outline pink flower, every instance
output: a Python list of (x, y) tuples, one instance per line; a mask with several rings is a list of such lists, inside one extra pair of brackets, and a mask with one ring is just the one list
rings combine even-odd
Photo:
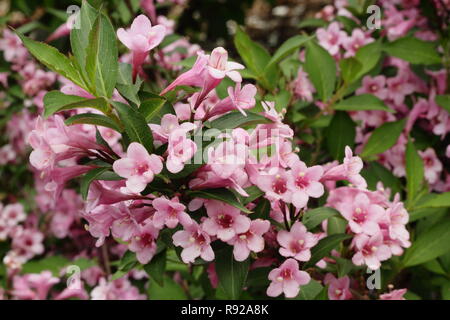
[(338, 22), (334, 22), (329, 25), (327, 29), (321, 28), (317, 30), (316, 35), (317, 33), (317, 38), (321, 46), (325, 48), (330, 54), (334, 56), (338, 54), (340, 47), (344, 42), (346, 40), (347, 36), (345, 32), (341, 30)]
[(206, 115), (209, 118), (226, 113), (233, 110), (239, 110), (246, 117), (245, 109), (252, 109), (255, 105), (255, 97), (257, 90), (255, 86), (251, 84), (246, 84), (241, 90), (241, 84), (242, 83), (238, 82), (233, 90), (232, 86), (228, 88), (228, 97), (213, 106), (211, 110), (207, 111)]
[(172, 173), (177, 173), (183, 170), (185, 163), (191, 159), (194, 155), (197, 150), (197, 146), (193, 140), (186, 138), (186, 131), (179, 129), (172, 133), (169, 137), (168, 152), (167, 163), (166, 161), (167, 170)]
[(292, 203), (292, 191), (290, 190), (288, 185), (290, 180), (289, 174), (285, 170), (279, 169), (277, 173), (270, 175), (260, 175), (257, 179), (256, 184), (261, 190), (265, 192), (267, 198), (272, 201), (281, 200), (287, 203)]
[(352, 258), (352, 262), (356, 265), (361, 265), (366, 264), (369, 268), (373, 270), (377, 270), (381, 266), (380, 262), (389, 259), (391, 256), (391, 252), (388, 246), (383, 243), (383, 236), (381, 232), (379, 232), (371, 236), (364, 234), (357, 234), (353, 240), (353, 243), (357, 251)]
[(39, 274), (27, 274), (23, 276), (15, 276), (13, 279), (13, 289), (11, 294), (17, 298), (23, 300), (43, 300), (47, 299), (48, 292), (55, 284), (59, 282), (58, 278), (54, 277), (50, 271), (43, 271)]
[(297, 296), (300, 290), (300, 285), (305, 285), (309, 283), (311, 279), (308, 273), (304, 271), (299, 271), (299, 266), (297, 261), (293, 259), (288, 259), (278, 268), (273, 269), (269, 274), (268, 278), (272, 281), (267, 290), (267, 295), (271, 297), (277, 297), (283, 292), (287, 298), (293, 298)]
[(318, 238), (313, 234), (307, 231), (306, 227), (302, 223), (297, 221), (294, 224), (289, 231), (284, 230), (280, 230), (277, 235), (277, 240), (281, 247), (279, 250), (280, 254), (285, 257), (293, 257), (300, 261), (309, 261), (311, 255), (310, 248), (314, 247), (318, 242)]
[(147, 220), (147, 224), (139, 226), (139, 232), (131, 239), (131, 243), (129, 245), (129, 250), (136, 253), (137, 260), (142, 264), (146, 264), (152, 259), (155, 254), (157, 249), (156, 240), (158, 236), (159, 230), (155, 228), (151, 222)]
[(433, 148), (428, 148), (424, 151), (419, 151), (419, 154), (423, 160), (424, 164), (425, 174), (425, 179), (431, 184), (433, 184), (438, 181), (443, 168), (442, 164), (438, 158)]
[(258, 253), (264, 250), (264, 238), (261, 236), (268, 231), (270, 227), (270, 222), (266, 220), (258, 219), (252, 221), (249, 229), (247, 232), (235, 235), (228, 243), (234, 245), (233, 253), (235, 260), (239, 261), (243, 261), (249, 257), (250, 252), (254, 252)]
[(379, 298), (381, 299), (379, 300), (405, 300), (404, 295), (407, 291), (407, 289), (396, 289), (398, 290), (394, 290), (389, 293), (381, 294)]
[(385, 76), (381, 75), (373, 77), (369, 76), (365, 76), (363, 79), (362, 83), (362, 87), (357, 90), (355, 93), (359, 95), (364, 94), (372, 94), (379, 98), (380, 99), (384, 100), (386, 99), (388, 95), (388, 91), (386, 88), (386, 80)]
[(7, 225), (11, 226), (15, 226), (19, 224), (21, 222), (25, 220), (26, 216), (24, 209), (22, 204), (18, 203), (14, 203), (16, 204), (12, 204), (6, 205), (2, 211), (0, 207), (0, 219), (5, 221)]
[(208, 218), (202, 223), (203, 230), (211, 236), (216, 236), (221, 240), (225, 242), (231, 240), (235, 235), (247, 232), (249, 229), (252, 221), (247, 217), (241, 214), (240, 210), (236, 208), (219, 201), (208, 201), (205, 205), (207, 210)]
[(380, 231), (380, 229), (377, 222), (385, 216), (385, 210), (380, 206), (376, 204), (372, 204), (371, 201), (366, 194), (358, 193), (352, 202), (345, 202), (340, 204), (337, 208), (348, 222), (351, 230), (355, 233), (364, 233), (372, 236)]
[(194, 129), (195, 125), (189, 122), (185, 122), (180, 125), (177, 116), (172, 114), (166, 114), (162, 117), (160, 125), (156, 124), (149, 124), (150, 127), (156, 140), (160, 141), (162, 143), (167, 143), (170, 135), (177, 130), (181, 130), (182, 131), (187, 132)]
[(127, 179), (126, 184), (127, 188), (133, 192), (138, 193), (144, 190), (147, 184), (153, 181), (154, 175), (158, 174), (162, 171), (163, 167), (161, 159), (155, 155), (149, 155), (146, 149), (141, 144), (134, 142), (128, 146), (127, 152), (127, 156), (114, 162), (113, 169), (118, 175)]
[(392, 100), (395, 105), (400, 105), (403, 103), (406, 96), (414, 92), (416, 86), (408, 82), (408, 78), (405, 74), (400, 74), (395, 77), (387, 79), (388, 94), (388, 98)]
[(313, 94), (315, 91), (315, 89), (312, 84), (307, 73), (300, 67), (298, 70), (297, 77), (293, 83), (294, 88), (294, 92), (296, 96), (306, 101), (311, 102), (313, 101)]
[(344, 39), (343, 43), (343, 47), (347, 50), (344, 56), (346, 58), (355, 56), (356, 52), (362, 47), (369, 43), (373, 42), (374, 41), (371, 37), (367, 35), (360, 29), (354, 29), (351, 36)]
[(350, 280), (348, 276), (345, 276), (341, 278), (336, 278), (332, 273), (328, 273), (324, 279), (324, 284), (328, 285), (328, 296), (330, 300), (348, 300), (352, 298), (352, 295), (349, 288), (350, 284)]
[(169, 228), (174, 228), (180, 223), (183, 225), (188, 225), (193, 221), (190, 217), (185, 211), (186, 207), (180, 203), (178, 197), (175, 197), (170, 200), (164, 197), (153, 199), (152, 204), (156, 211), (153, 217), (153, 223), (155, 227), (161, 229), (165, 225)]
[(165, 36), (165, 27), (161, 25), (152, 26), (150, 20), (144, 15), (140, 15), (134, 19), (130, 29), (126, 30), (122, 28), (118, 29), (117, 34), (119, 39), (126, 47), (132, 51), (133, 55), (133, 79), (136, 75), (138, 70), (146, 58), (149, 51), (159, 45)]
[(194, 221), (189, 224), (184, 226), (184, 230), (178, 231), (173, 235), (173, 242), (175, 246), (181, 246), (183, 249), (181, 255), (183, 262), (188, 263), (193, 263), (196, 258), (200, 256), (203, 260), (208, 261), (213, 261), (215, 256), (210, 244), (211, 240), (209, 235)]
[(209, 73), (213, 78), (218, 79), (223, 79), (226, 75), (230, 78), (235, 82), (242, 82), (242, 78), (240, 74), (237, 70), (244, 69), (245, 67), (239, 63), (233, 62), (228, 61), (228, 54), (226, 50), (221, 47), (217, 47), (212, 51), (208, 61), (207, 68)]
[(44, 236), (40, 231), (33, 229), (26, 229), (21, 228), (17, 229), (12, 237), (11, 235), (12, 241), (12, 246), (13, 250), (19, 253), (20, 255), (24, 256), (28, 259), (36, 255), (40, 255), (44, 252), (44, 248), (43, 244)]
[(291, 166), (291, 178), (289, 181), (289, 187), (292, 191), (292, 202), (296, 208), (302, 208), (306, 206), (309, 199), (309, 197), (317, 198), (321, 197), (324, 193), (324, 189), (323, 185), (319, 181), (323, 174), (323, 168), (320, 166), (315, 166), (307, 168), (304, 162), (299, 160), (294, 162)]

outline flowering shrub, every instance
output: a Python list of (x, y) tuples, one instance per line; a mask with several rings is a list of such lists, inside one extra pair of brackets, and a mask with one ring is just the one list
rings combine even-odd
[[(450, 221), (448, 213), (450, 189), (448, 133), (450, 129), (449, 3), (442, 1), (379, 1), (383, 15), (374, 27), (366, 9), (375, 0), (359, 6), (355, 1), (338, 0), (301, 24), (302, 32), (288, 39), (271, 54), (264, 47), (251, 39), (240, 26), (235, 28), (234, 45), (238, 54), (232, 58), (223, 46), (208, 52), (173, 31), (175, 22), (157, 14), (153, 1), (143, 0), (131, 14), (136, 14), (129, 26), (115, 27), (104, 9), (84, 0), (80, 12), (48, 37), (47, 42), (69, 36), (71, 48), (67, 54), (18, 30), (4, 29), (0, 45), (8, 71), (0, 73), (6, 142), (0, 150), (3, 181), (9, 181), (0, 211), (0, 251), (4, 264), (0, 297), (19, 299), (113, 299), (216, 298), (227, 299), (280, 297), (317, 300), (448, 298), (450, 266)], [(27, 144), (31, 146), (28, 166), (20, 162), (27, 157)], [(418, 275), (432, 279), (431, 283), (421, 283)], [(174, 6), (187, 5), (182, 1), (172, 1)], [(33, 174), (22, 178), (27, 168)]]

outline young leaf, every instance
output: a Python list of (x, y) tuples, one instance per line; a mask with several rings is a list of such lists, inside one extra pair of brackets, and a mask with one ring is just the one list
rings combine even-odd
[(321, 207), (315, 209), (309, 210), (303, 215), (302, 222), (308, 230), (312, 230), (313, 229), (325, 220), (331, 217), (340, 216), (340, 213), (336, 210), (330, 207)]
[(450, 220), (446, 218), (443, 222), (436, 224), (428, 230), (420, 234), (418, 238), (413, 243), (411, 247), (405, 253), (402, 266), (409, 267), (421, 264), (434, 259), (444, 254), (450, 250), (449, 244), (450, 240)]
[(126, 132), (131, 140), (139, 143), (145, 147), (150, 154), (153, 150), (153, 138), (152, 133), (143, 115), (137, 110), (130, 106), (126, 105), (122, 103), (113, 101), (112, 104), (115, 109), (118, 113), (119, 117), (122, 122)]
[(25, 46), (30, 52), (34, 57), (47, 67), (53, 71), (61, 75), (75, 83), (77, 85), (85, 89), (88, 89), (79, 72), (72, 63), (70, 59), (61, 53), (55, 48), (44, 43), (35, 41), (30, 39), (19, 33), (17, 34), (20, 38)]
[(117, 42), (114, 29), (108, 18), (103, 14), (99, 14), (95, 21), (89, 36), (89, 44), (86, 53), (86, 71), (89, 77), (92, 88), (95, 88), (96, 95), (111, 98), (116, 83), (118, 70), (118, 55)]
[(304, 69), (308, 74), (310, 79), (318, 93), (320, 100), (324, 102), (328, 101), (332, 95), (335, 88), (336, 80), (336, 63), (332, 56), (327, 51), (314, 41), (309, 41), (306, 46), (307, 46)]
[(106, 116), (98, 114), (90, 113), (82, 113), (84, 114), (79, 114), (72, 116), (69, 118), (65, 120), (65, 124), (69, 126), (69, 125), (80, 124), (88, 124), (106, 127), (110, 128), (119, 132), (121, 132), (122, 131), (118, 124), (110, 118)]
[(434, 43), (430, 42), (424, 41), (416, 37), (407, 36), (386, 44), (383, 49), (385, 51), (390, 55), (401, 59), (414, 64), (420, 64), (429, 65), (438, 64), (442, 63), (441, 59), (437, 51)]
[(406, 161), (406, 170), (407, 186), (408, 202), (411, 203), (416, 200), (416, 196), (421, 188), (424, 176), (424, 168), (422, 159), (419, 155), (411, 139), (408, 139), (405, 155)]
[(338, 160), (342, 160), (344, 156), (345, 146), (353, 147), (355, 139), (356, 133), (356, 125), (350, 117), (346, 112), (338, 111), (333, 117), (325, 133), (327, 144), (327, 148), (330, 153), (334, 159)]
[(233, 192), (227, 189), (223, 188), (218, 188), (216, 189), (211, 189), (199, 190), (187, 191), (187, 195), (188, 195), (192, 198), (196, 198), (196, 197), (205, 199), (209, 199), (218, 200), (226, 203), (238, 209), (239, 209), (245, 213), (250, 213), (252, 212), (240, 203), (237, 199)]
[(360, 95), (353, 96), (338, 103), (332, 107), (336, 110), (349, 111), (374, 110), (380, 110), (393, 113), (394, 111), (386, 106), (384, 102), (375, 96), (370, 94), (364, 94)]
[(46, 118), (55, 113), (65, 110), (80, 108), (93, 108), (98, 110), (104, 113), (108, 113), (109, 109), (106, 101), (102, 98), (91, 99), (87, 99), (82, 97), (70, 95), (66, 95), (58, 91), (50, 91), (45, 95), (44, 100), (44, 117)]
[(239, 262), (234, 259), (233, 252), (233, 247), (229, 246), (217, 252), (215, 263), (217, 275), (219, 279), (219, 285), (223, 290), (229, 299), (235, 300), (239, 298), (242, 292), (242, 289), (246, 281), (247, 276), (250, 264), (250, 260), (248, 259), (242, 262)]
[(305, 268), (311, 267), (315, 265), (319, 261), (326, 256), (343, 241), (352, 237), (351, 235), (347, 234), (334, 234), (320, 240), (316, 246), (311, 249), (311, 259), (305, 264)]
[(405, 125), (406, 120), (402, 119), (394, 122), (387, 122), (382, 125), (373, 131), (368, 141), (364, 147), (361, 156), (366, 158), (372, 156), (379, 154), (394, 146), (398, 139)]

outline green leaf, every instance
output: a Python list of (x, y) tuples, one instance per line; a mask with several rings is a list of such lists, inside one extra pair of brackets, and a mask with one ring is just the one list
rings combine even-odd
[(386, 106), (384, 102), (375, 96), (370, 94), (364, 94), (360, 95), (353, 96), (338, 103), (333, 107), (335, 110), (350, 111), (375, 110), (380, 110), (393, 113), (394, 111)]
[(435, 225), (421, 234), (413, 243), (411, 247), (407, 250), (404, 256), (403, 263), (403, 267), (409, 267), (421, 264), (434, 259), (448, 252), (450, 249), (449, 245), (450, 241), (450, 220), (447, 219)]
[(251, 202), (259, 198), (265, 193), (256, 186), (251, 186), (244, 189), (247, 193), (250, 196), (246, 197), (239, 195), (238, 196), (242, 204), (246, 205)]
[(271, 123), (272, 121), (261, 115), (251, 112), (247, 111), (245, 116), (239, 112), (231, 112), (212, 121), (208, 125), (209, 127), (214, 128), (221, 130), (229, 129), (233, 129), (238, 127), (254, 125), (256, 124)]
[(82, 197), (85, 201), (87, 198), (88, 193), (90, 184), (95, 180), (97, 180), (100, 175), (109, 170), (109, 168), (107, 167), (104, 167), (100, 168), (96, 168), (89, 171), (83, 176), (80, 182), (80, 192), (82, 196)]
[(248, 259), (242, 262), (236, 261), (233, 256), (233, 247), (227, 245), (227, 247), (217, 252), (215, 262), (216, 272), (219, 279), (219, 285), (223, 290), (229, 299), (235, 300), (239, 298), (242, 292), (242, 289), (246, 281), (247, 276), (249, 269), (250, 264), (250, 260)]
[(163, 250), (152, 258), (152, 259), (149, 264), (144, 265), (144, 269), (151, 278), (160, 286), (164, 286), (164, 275), (166, 268), (166, 264), (167, 250)]
[(254, 213), (251, 215), (252, 219), (264, 219), (266, 220), (270, 218), (270, 213), (271, 207), (270, 202), (266, 199), (264, 198), (260, 198), (257, 205), (254, 210)]
[(450, 113), (450, 95), (437, 95), (435, 99), (435, 100), (438, 105), (446, 110)]
[(86, 65), (86, 53), (89, 43), (89, 36), (95, 21), (98, 14), (98, 11), (94, 8), (85, 0), (83, 2), (76, 21), (76, 27), (72, 28), (70, 35), (71, 48), (77, 63), (84, 74), (87, 80)]
[(269, 69), (274, 66), (289, 55), (290, 54), (294, 53), (294, 51), (298, 49), (313, 37), (308, 37), (301, 35), (297, 35), (290, 38), (283, 43), (276, 51), (265, 68)]
[(51, 70), (61, 75), (70, 80), (82, 88), (87, 89), (87, 87), (80, 74), (76, 67), (72, 64), (71, 60), (61, 53), (55, 48), (44, 43), (35, 41), (30, 39), (19, 33), (17, 34), (20, 38), (25, 46), (34, 57)]
[(320, 100), (326, 103), (331, 97), (335, 88), (336, 80), (336, 63), (332, 56), (327, 51), (314, 41), (309, 41), (306, 46), (307, 46), (304, 68), (318, 93)]
[(139, 90), (141, 86), (142, 82), (138, 77), (135, 84), (132, 80), (132, 68), (130, 64), (124, 63), (119, 63), (119, 66), (117, 76), (116, 87), (119, 92), (124, 98), (137, 105), (140, 105), (140, 100), (138, 94)]
[(366, 158), (372, 156), (379, 154), (385, 151), (395, 145), (399, 137), (402, 132), (405, 125), (406, 119), (403, 119), (398, 121), (392, 122), (387, 122), (382, 125), (373, 131), (368, 141), (364, 147), (361, 156)]
[(341, 75), (345, 83), (350, 84), (355, 81), (356, 81), (363, 67), (361, 63), (355, 58), (351, 57), (352, 58), (342, 59), (340, 62)]
[(382, 47), (380, 41), (375, 41), (360, 48), (357, 52), (355, 56), (357, 60), (362, 64), (362, 68), (356, 77), (355, 80), (360, 78), (364, 75), (372, 70), (378, 63), (381, 57)]
[(98, 114), (88, 113), (82, 113), (84, 114), (79, 114), (72, 116), (69, 118), (65, 120), (65, 124), (69, 126), (69, 125), (80, 124), (88, 124), (106, 127), (110, 128), (119, 132), (121, 132), (121, 130), (117, 123), (110, 118), (106, 116)]
[(253, 42), (247, 34), (243, 31), (241, 27), (238, 27), (234, 38), (234, 43), (237, 50), (245, 65), (249, 68), (251, 72), (255, 74), (257, 78), (261, 83), (261, 85), (267, 89), (272, 90), (275, 88), (274, 83), (269, 80), (276, 78), (276, 67), (274, 64), (272, 67), (265, 69), (271, 58), (269, 54), (265, 48), (255, 42)]
[(225, 188), (218, 188), (216, 189), (209, 189), (189, 191), (188, 190), (186, 194), (192, 198), (196, 198), (196, 197), (205, 199), (209, 199), (218, 200), (226, 203), (240, 210), (245, 213), (250, 213), (252, 212), (240, 203), (233, 192)]
[(414, 64), (422, 64), (426, 65), (441, 64), (442, 60), (437, 52), (436, 47), (434, 43), (421, 40), (416, 37), (411, 36), (407, 36), (386, 44), (383, 49), (385, 51), (390, 55), (401, 59)]
[(312, 230), (313, 229), (317, 226), (323, 221), (331, 217), (338, 216), (340, 216), (340, 214), (337, 210), (330, 207), (319, 207), (321, 208), (317, 208), (310, 210), (309, 210), (303, 215), (302, 222), (308, 230)]
[(317, 281), (313, 279), (311, 279), (309, 283), (305, 285), (300, 286), (300, 291), (298, 295), (295, 299), (296, 300), (314, 300), (315, 297), (323, 290), (323, 286)]
[(347, 225), (347, 221), (341, 217), (332, 217), (328, 218), (327, 225), (327, 234), (329, 235), (340, 234), (345, 233)]
[(86, 73), (87, 71), (91, 83), (91, 87), (95, 89), (96, 96), (101, 96), (109, 98), (111, 97), (117, 80), (118, 68), (118, 55), (117, 42), (114, 28), (108, 18), (103, 14), (99, 14), (95, 21), (89, 36), (89, 44), (86, 53)]
[(164, 286), (159, 285), (156, 281), (151, 278), (149, 280), (148, 295), (150, 300), (186, 300), (187, 298), (186, 294), (180, 285), (171, 278), (165, 275), (164, 280)]
[(77, 96), (70, 95), (66, 95), (58, 91), (49, 91), (44, 97), (44, 117), (47, 118), (57, 112), (79, 108), (93, 108), (98, 110), (106, 114), (109, 110), (107, 103), (103, 98), (89, 99)]
[(62, 256), (54, 255), (56, 256), (52, 256), (36, 260), (30, 261), (24, 264), (21, 270), (22, 274), (39, 273), (43, 271), (51, 271), (54, 276), (60, 277), (61, 268), (62, 269), (70, 263), (68, 259)]
[(143, 115), (137, 110), (130, 106), (126, 105), (122, 103), (113, 101), (112, 104), (115, 109), (118, 113), (126, 132), (130, 138), (131, 142), (138, 142), (146, 148), (149, 153), (152, 153), (153, 149), (153, 137), (150, 129)]
[(390, 188), (393, 194), (395, 194), (402, 191), (402, 185), (399, 178), (395, 177), (392, 172), (378, 162), (372, 161), (362, 169), (361, 175), (366, 179), (368, 185), (368, 189), (373, 190), (377, 190), (377, 183), (381, 181), (385, 188)]
[(419, 155), (414, 145), (410, 139), (408, 139), (405, 155), (406, 161), (406, 172), (407, 186), (408, 202), (411, 203), (416, 200), (416, 196), (421, 189), (424, 176), (424, 168), (422, 159)]
[(446, 193), (439, 194), (431, 193), (426, 201), (418, 203), (415, 207), (418, 208), (439, 208), (450, 207), (450, 192), (444, 192)]
[(323, 258), (325, 257), (343, 241), (352, 237), (351, 235), (347, 234), (334, 234), (320, 240), (316, 246), (311, 249), (311, 259), (306, 263), (304, 268), (312, 267)]
[(353, 149), (356, 133), (356, 125), (350, 117), (346, 112), (338, 111), (333, 117), (328, 127), (325, 132), (325, 135), (327, 144), (327, 148), (333, 158), (339, 161), (343, 159), (346, 145)]
[(172, 105), (164, 98), (157, 95), (153, 95), (153, 97), (148, 97), (144, 100), (142, 102), (139, 108), (140, 113), (144, 115), (147, 123), (155, 123), (160, 124), (161, 120), (164, 115), (169, 113), (173, 114), (174, 113)]

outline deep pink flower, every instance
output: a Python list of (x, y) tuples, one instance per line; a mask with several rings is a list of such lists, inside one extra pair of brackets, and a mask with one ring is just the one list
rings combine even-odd
[(241, 214), (240, 210), (236, 208), (219, 201), (208, 201), (205, 205), (207, 210), (208, 218), (202, 223), (203, 230), (212, 236), (216, 236), (221, 240), (226, 242), (232, 239), (235, 235), (244, 233), (248, 231), (252, 221), (247, 217)]
[(203, 260), (208, 261), (213, 261), (215, 256), (210, 244), (211, 240), (209, 235), (193, 220), (190, 224), (184, 226), (184, 230), (177, 231), (173, 236), (173, 242), (175, 246), (181, 246), (183, 249), (181, 255), (183, 262), (188, 263), (193, 263), (196, 258), (200, 256)]
[(269, 230), (270, 226), (270, 222), (266, 220), (258, 219), (252, 221), (249, 229), (247, 232), (235, 235), (228, 243), (234, 245), (233, 253), (234, 257), (237, 261), (243, 261), (249, 257), (250, 252), (254, 252), (258, 253), (264, 250), (264, 239), (262, 236)]
[(162, 171), (163, 167), (161, 159), (156, 155), (149, 155), (146, 149), (140, 144), (136, 142), (132, 142), (128, 147), (127, 152), (127, 156), (114, 162), (113, 168), (116, 173), (122, 177), (127, 178), (126, 184), (127, 188), (133, 192), (138, 193), (144, 190), (147, 184), (153, 181), (154, 175), (158, 174)]
[(206, 112), (207, 118), (210, 118), (215, 116), (220, 115), (233, 110), (239, 110), (245, 117), (246, 115), (244, 110), (253, 108), (255, 105), (255, 97), (257, 90), (255, 86), (251, 84), (246, 84), (241, 90), (241, 84), (239, 81), (234, 88), (230, 87), (228, 89), (228, 97), (227, 97), (212, 107), (212, 109)]
[(311, 254), (310, 249), (315, 246), (318, 242), (318, 238), (312, 233), (308, 232), (306, 228), (301, 222), (297, 221), (293, 225), (289, 231), (284, 230), (280, 230), (277, 235), (277, 240), (281, 247), (279, 250), (280, 254), (285, 257), (292, 257), (300, 261), (307, 261), (311, 258)]
[(169, 228), (174, 228), (180, 223), (183, 225), (189, 225), (192, 221), (189, 215), (185, 212), (186, 208), (181, 202), (180, 204), (178, 197), (175, 197), (170, 200), (164, 197), (160, 197), (153, 200), (152, 205), (156, 211), (153, 217), (153, 225), (157, 228), (161, 229), (165, 225)]
[(328, 273), (324, 279), (324, 284), (328, 285), (328, 296), (330, 300), (348, 300), (352, 298), (352, 295), (350, 291), (350, 279), (347, 275), (341, 278), (336, 278), (332, 273)]
[(425, 179), (431, 184), (433, 184), (438, 181), (443, 168), (442, 164), (438, 158), (433, 148), (427, 148), (427, 149), (423, 151), (419, 151), (419, 154), (423, 160), (425, 172)]
[(300, 290), (300, 285), (305, 285), (309, 283), (311, 279), (308, 273), (304, 271), (300, 271), (298, 263), (296, 260), (290, 258), (285, 261), (280, 267), (274, 269), (270, 272), (268, 277), (271, 282), (267, 290), (267, 295), (271, 297), (277, 297), (283, 292), (287, 298), (293, 298), (297, 296)]
[(292, 203), (292, 192), (289, 188), (289, 183), (290, 179), (289, 174), (285, 170), (279, 169), (276, 174), (272, 174), (260, 175), (257, 179), (256, 184), (261, 190), (265, 192), (267, 198), (272, 201), (277, 200), (282, 200), (287, 203)]

